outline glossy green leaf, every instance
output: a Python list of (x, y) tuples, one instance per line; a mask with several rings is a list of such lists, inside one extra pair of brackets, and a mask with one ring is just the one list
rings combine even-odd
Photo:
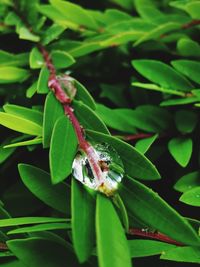
[(37, 89), (37, 81), (35, 82), (27, 89), (26, 93), (26, 97), (28, 98), (32, 98), (32, 96), (36, 93)]
[(72, 208), (72, 235), (74, 247), (78, 258), (80, 262), (86, 262), (89, 257), (92, 253), (94, 247), (95, 241), (95, 201), (88, 191), (84, 188), (82, 184), (74, 179), (72, 181), (72, 192), (71, 196), (72, 198), (71, 202)]
[(189, 56), (196, 57), (200, 57), (200, 47), (199, 43), (192, 40), (188, 38), (180, 38), (182, 39), (178, 40), (177, 45), (177, 49), (179, 53), (183, 56)]
[(196, 172), (192, 172), (187, 174), (183, 176), (178, 180), (174, 186), (175, 189), (180, 192), (185, 192), (195, 187), (200, 186), (200, 172), (198, 171), (194, 171)]
[(136, 145), (135, 146), (136, 149), (143, 154), (145, 154), (157, 138), (158, 136), (157, 134), (150, 137), (146, 138), (145, 138), (141, 140), (137, 141)]
[(167, 89), (171, 89), (183, 91), (190, 91), (193, 87), (191, 83), (183, 76), (177, 72), (171, 67), (164, 63), (160, 61), (154, 60), (134, 60), (133, 59), (132, 64), (137, 71), (146, 78), (151, 81), (154, 82)]
[(197, 114), (191, 111), (185, 110), (178, 110), (175, 114), (175, 121), (177, 129), (182, 133), (191, 133), (194, 129), (196, 127), (198, 120)]
[(173, 138), (169, 141), (168, 146), (169, 151), (173, 157), (182, 167), (186, 167), (190, 160), (192, 153), (192, 151), (193, 143), (191, 138), (183, 137), (176, 137), (178, 138)]
[(51, 54), (53, 62), (54, 63), (56, 68), (59, 69), (66, 68), (74, 64), (75, 63), (75, 59), (68, 53), (63, 51), (55, 50), (51, 53)]
[[(67, 1), (55, 0), (51, 0), (50, 3), (62, 14), (63, 18), (79, 25), (80, 26), (84, 26), (90, 29), (96, 30), (98, 29), (98, 25), (91, 15), (84, 9), (82, 7)], [(67, 13), (66, 11), (67, 9)]]
[(55, 184), (60, 182), (67, 178), (71, 172), (72, 168), (72, 164), (77, 150), (78, 141), (72, 124), (68, 117), (64, 116), (62, 116), (57, 120), (53, 129), (50, 147), (50, 152), (49, 156), (50, 162), (50, 167), (52, 183)]
[(133, 176), (139, 179), (150, 180), (156, 180), (160, 178), (160, 176), (157, 170), (153, 164), (144, 156), (139, 152), (132, 146), (114, 137), (100, 133), (88, 130), (87, 135), (92, 139), (98, 142), (105, 142), (113, 146), (115, 149), (119, 154), (123, 162), (125, 169), (125, 173)]
[(175, 60), (170, 63), (174, 66), (173, 67), (186, 76), (191, 80), (199, 84), (200, 84), (200, 79), (199, 75), (200, 69), (200, 63), (198, 61), (186, 60)]
[(28, 65), (28, 53), (13, 54), (6, 52), (8, 51), (0, 50), (0, 66), (21, 66)]
[(61, 212), (66, 213), (67, 211), (67, 205), (66, 201), (67, 187), (64, 183), (61, 183), (57, 185), (52, 185), (51, 183), (51, 179), (50, 175), (46, 172), (36, 167), (30, 165), (24, 164), (19, 164), (18, 167), (21, 178), (26, 187), (37, 197), (46, 204), (51, 207)]
[(75, 112), (75, 114), (78, 119), (85, 129), (90, 129), (96, 131), (103, 132), (101, 133), (109, 134), (109, 132), (105, 124), (104, 123), (93, 110), (83, 103), (79, 101), (75, 101), (74, 100), (73, 105)]
[(0, 227), (17, 226), (29, 224), (33, 224), (44, 223), (66, 222), (66, 220), (65, 218), (61, 218), (43, 217), (20, 217), (22, 218), (17, 218), (1, 219), (0, 222)]
[(187, 247), (179, 247), (169, 250), (162, 254), (160, 258), (164, 260), (180, 262), (184, 262), (195, 263), (199, 264), (200, 262), (200, 249), (197, 247), (189, 247), (185, 246)]
[(1, 66), (0, 69), (0, 84), (4, 84), (11, 83), (20, 82), (20, 83), (26, 80), (29, 76), (29, 72), (27, 70), (20, 68), (9, 66)]
[(59, 37), (59, 35), (61, 35), (66, 28), (66, 27), (60, 25), (54, 24), (48, 28), (45, 32), (42, 38), (42, 43), (45, 45), (49, 44), (51, 42)]
[(23, 118), (31, 121), (37, 123), (37, 124), (42, 126), (43, 116), (42, 112), (38, 111), (37, 110), (28, 108), (21, 106), (11, 104), (7, 104), (3, 106), (4, 111), (7, 113), (22, 117)]
[(34, 267), (42, 266), (47, 267), (52, 267), (65, 266), (67, 261), (67, 265), (77, 267), (77, 262), (71, 251), (69, 246), (62, 244), (56, 240), (46, 238), (38, 237), (32, 237), (30, 238), (22, 239), (18, 239), (8, 240), (7, 244), (9, 248), (15, 255), (19, 259), (27, 266)]
[(15, 131), (31, 135), (41, 136), (42, 134), (42, 127), (39, 125), (29, 120), (23, 118), (23, 117), (15, 115), (2, 112), (0, 112), (0, 124), (6, 127)]
[(123, 185), (119, 192), (126, 206), (128, 211), (135, 217), (143, 222), (151, 228), (155, 229), (177, 241), (181, 242), (185, 244), (195, 245), (199, 245), (200, 240), (198, 236), (194, 230), (188, 222), (171, 207), (156, 193), (141, 183), (129, 177), (123, 180)]
[(48, 231), (62, 229), (67, 229), (71, 228), (71, 224), (70, 223), (62, 222), (54, 222), (52, 221), (48, 223), (37, 224), (33, 226), (22, 227), (12, 230), (11, 230), (7, 233), (8, 235), (11, 234), (30, 233), (44, 231)]
[(35, 138), (31, 140), (23, 141), (9, 144), (4, 146), (5, 149), (17, 147), (24, 146), (26, 146), (40, 144), (42, 143), (42, 138), (38, 137), (40, 138), (36, 137), (38, 138)]
[(189, 190), (184, 193), (183, 194), (180, 198), (180, 201), (185, 203), (189, 205), (200, 207), (200, 186), (196, 186), (198, 187), (195, 187)]
[[(100, 267), (108, 267), (113, 266), (118, 267), (125, 266), (127, 267), (132, 266), (130, 257), (130, 253), (127, 240), (125, 234), (124, 230), (122, 227), (121, 223), (113, 206), (111, 200), (99, 194), (97, 197), (96, 220), (97, 247), (98, 259)], [(109, 252), (112, 247), (112, 253)]]
[(31, 41), (35, 42), (39, 42), (40, 38), (39, 36), (31, 32), (27, 27), (23, 26), (22, 25), (19, 29), (19, 38), (22, 39)]
[(49, 91), (48, 84), (49, 72), (46, 66), (43, 66), (41, 69), (39, 76), (38, 82), (37, 85), (37, 93), (40, 94), (47, 94)]
[(200, 5), (199, 1), (193, 1), (195, 2), (191, 2), (186, 5), (185, 10), (186, 11), (188, 12), (193, 19), (197, 19), (197, 21), (200, 17), (199, 15), (200, 13)]
[(88, 106), (93, 110), (97, 109), (96, 108), (96, 105), (94, 100), (88, 91), (81, 83), (76, 80), (74, 80), (74, 86), (75, 86), (77, 90), (76, 94), (76, 98), (77, 100), (81, 100), (84, 104)]
[(171, 99), (163, 101), (160, 104), (160, 106), (164, 107), (167, 106), (185, 105), (198, 102), (198, 98), (196, 96), (194, 97), (187, 97), (183, 98)]
[(50, 142), (53, 129), (54, 126), (57, 119), (63, 115), (64, 115), (64, 111), (62, 106), (57, 100), (52, 92), (49, 92), (49, 93), (46, 98), (44, 109), (43, 131), (43, 144), (44, 148), (48, 147), (50, 146)]
[(164, 254), (167, 251), (171, 249), (176, 248), (176, 246), (171, 244), (166, 243), (152, 240), (129, 240), (128, 242), (130, 249), (131, 257), (144, 257), (156, 255), (160, 254)]
[(29, 62), (30, 68), (35, 69), (41, 68), (44, 64), (44, 60), (42, 55), (38, 49), (39, 48), (34, 47), (31, 51), (30, 53)]

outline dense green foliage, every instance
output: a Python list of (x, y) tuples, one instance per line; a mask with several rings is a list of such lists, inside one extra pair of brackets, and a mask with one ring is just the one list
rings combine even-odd
[[(68, 267), (85, 266), (98, 267), (165, 266), (192, 266), (200, 263), (200, 223), (199, 219), (200, 195), (199, 111), (200, 103), (200, 45), (198, 41), (200, 30), (200, 0), (128, 0), (86, 1), (40, 0), (0, 0), (0, 95), (1, 99), (0, 118), (1, 141), (0, 146), (0, 263), (2, 267)], [(66, 73), (74, 78), (73, 85), (76, 90), (71, 92), (73, 111), (83, 129), (84, 137), (92, 144), (108, 144), (119, 156), (124, 168), (123, 179), (114, 195), (108, 196), (87, 187), (75, 179), (72, 174), (72, 165), (78, 150), (79, 141), (72, 123), (64, 113), (62, 106), (48, 87), (49, 71), (39, 48), (42, 44), (49, 52), (58, 75)], [(119, 167), (113, 164), (111, 168), (121, 171)], [(136, 237), (136, 232), (142, 237)]]

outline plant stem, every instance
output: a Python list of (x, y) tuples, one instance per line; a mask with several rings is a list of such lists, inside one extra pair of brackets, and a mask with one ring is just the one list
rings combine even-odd
[(139, 236), (150, 238), (164, 242), (171, 244), (173, 244), (177, 246), (184, 246), (184, 244), (178, 242), (159, 232), (148, 232), (148, 230), (144, 229), (130, 228), (129, 230), (129, 234)]
[(8, 250), (8, 248), (6, 244), (1, 242), (0, 243), (0, 251), (3, 250)]
[(151, 137), (155, 134), (145, 133), (136, 133), (138, 134), (127, 135), (121, 136), (117, 136), (117, 137), (126, 141), (137, 140), (146, 138)]

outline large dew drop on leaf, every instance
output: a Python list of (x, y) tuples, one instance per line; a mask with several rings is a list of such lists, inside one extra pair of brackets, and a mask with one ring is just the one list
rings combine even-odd
[(95, 150), (98, 160), (99, 165), (102, 171), (103, 179), (102, 177), (103, 183), (99, 183), (99, 181), (95, 179), (86, 154), (83, 152), (79, 152), (74, 160), (72, 168), (73, 168), (73, 176), (82, 183), (88, 187), (94, 190), (100, 191), (110, 197), (118, 188), (118, 186), (122, 179), (124, 174), (123, 164), (118, 154), (114, 148), (108, 144), (104, 143), (100, 144), (96, 144), (93, 146)]

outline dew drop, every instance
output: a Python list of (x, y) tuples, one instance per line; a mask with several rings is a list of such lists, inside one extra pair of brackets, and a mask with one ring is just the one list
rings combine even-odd
[(59, 82), (59, 83), (64, 91), (65, 91), (68, 97), (72, 100), (73, 100), (76, 94), (76, 90), (77, 91), (74, 85), (74, 79), (66, 74), (61, 74), (56, 77)]
[(124, 170), (122, 161), (115, 149), (110, 145), (106, 143), (100, 143), (93, 145), (95, 150), (100, 168), (101, 168), (103, 177), (102, 178), (103, 182), (101, 184), (95, 179), (87, 157), (85, 153), (81, 151), (79, 151), (74, 160), (72, 167), (72, 173), (75, 179), (79, 180), (82, 183), (93, 190), (100, 191), (110, 197), (118, 188), (119, 183), (121, 182), (124, 174)]

